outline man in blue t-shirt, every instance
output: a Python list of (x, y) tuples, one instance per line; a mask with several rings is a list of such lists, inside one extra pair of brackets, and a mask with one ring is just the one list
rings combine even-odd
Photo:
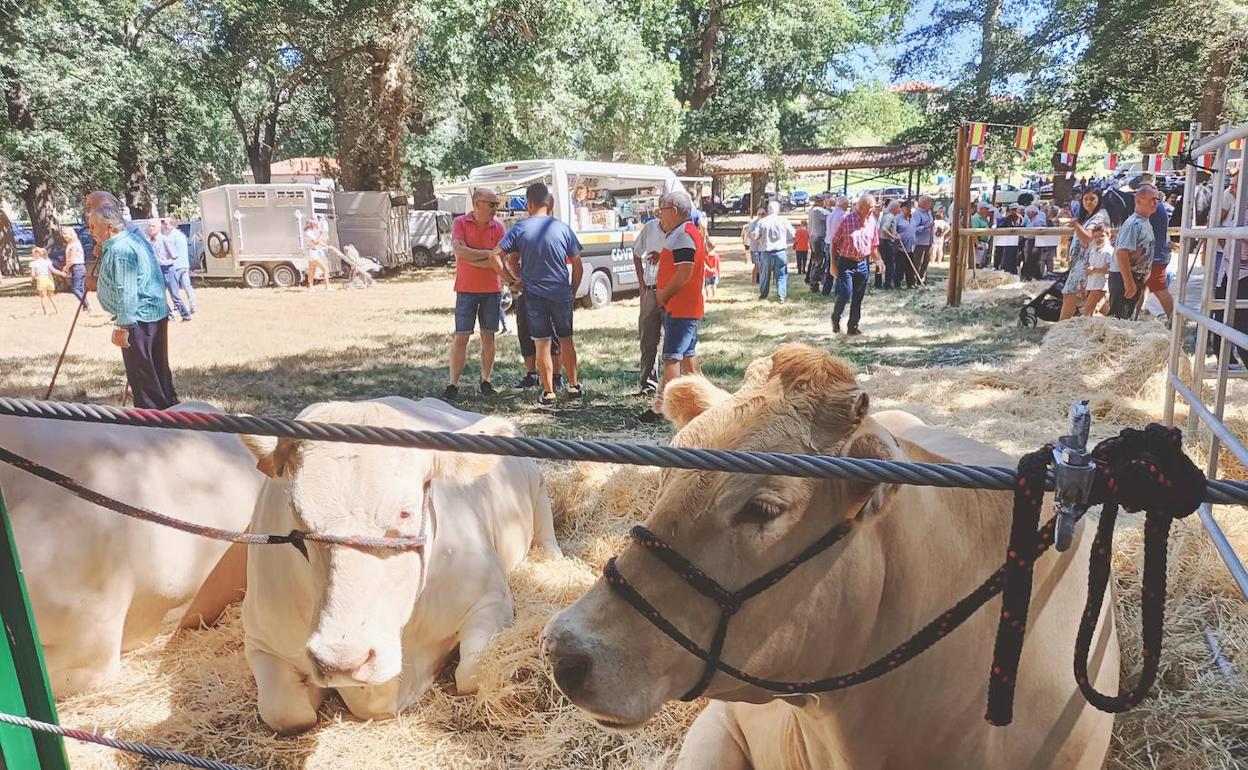
[[(496, 248), (496, 254), (504, 258), (508, 272), (525, 296), (525, 311), (536, 349), (537, 366), (543, 389), (538, 404), (549, 407), (556, 402), (553, 379), (550, 329), (558, 340), (561, 350), (561, 362), (567, 376), (566, 392), (570, 398), (581, 398), (585, 391), (578, 381), (576, 352), (573, 340), (572, 311), (575, 287), (579, 286), (583, 271), (580, 242), (569, 227), (551, 215), (553, 197), (545, 183), (534, 183), (526, 189), (528, 217), (515, 223)], [(568, 272), (571, 263), (571, 282)]]

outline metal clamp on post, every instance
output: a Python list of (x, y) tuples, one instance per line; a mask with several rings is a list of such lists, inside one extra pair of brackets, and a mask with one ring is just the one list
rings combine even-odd
[(1069, 434), (1062, 436), (1053, 451), (1055, 468), (1055, 511), (1058, 516), (1056, 528), (1055, 546), (1058, 551), (1064, 552), (1070, 547), (1075, 526), (1086, 512), (1087, 504), (1097, 467), (1087, 449), (1091, 420), (1088, 401), (1074, 403), (1070, 410), (1070, 421)]

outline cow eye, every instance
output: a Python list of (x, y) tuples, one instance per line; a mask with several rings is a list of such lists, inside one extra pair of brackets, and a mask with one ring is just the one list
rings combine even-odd
[(745, 504), (735, 517), (739, 523), (748, 524), (764, 524), (778, 517), (782, 511), (781, 507), (773, 503), (757, 500), (753, 500)]

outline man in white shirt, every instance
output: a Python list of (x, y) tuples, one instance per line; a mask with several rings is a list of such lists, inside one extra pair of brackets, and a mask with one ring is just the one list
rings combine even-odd
[(849, 199), (845, 196), (841, 196), (836, 199), (835, 204), (829, 212), (827, 220), (827, 232), (829, 259), (820, 281), (815, 282), (811, 290), (819, 290), (822, 283), (821, 295), (826, 296), (830, 295), (835, 283), (834, 259), (835, 255), (832, 251), (832, 240), (838, 226), (849, 210)]
[(658, 372), (656, 366), (663, 325), (663, 309), (657, 300), (657, 280), (659, 255), (664, 246), (666, 236), (657, 217), (647, 222), (638, 233), (633, 243), (633, 262), (639, 289), (640, 308), (638, 324), (641, 356), (639, 390), (640, 394), (652, 394), (658, 389)]
[(771, 277), (775, 276), (779, 300), (782, 305), (787, 301), (787, 266), (788, 246), (794, 242), (796, 233), (788, 219), (780, 216), (780, 202), (771, 200), (767, 207), (767, 215), (754, 224), (752, 230), (753, 237), (758, 244), (760, 272), (760, 285), (759, 299), (766, 300), (769, 296)]

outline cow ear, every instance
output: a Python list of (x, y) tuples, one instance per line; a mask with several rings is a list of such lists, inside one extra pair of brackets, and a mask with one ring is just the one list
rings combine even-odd
[(708, 409), (731, 398), (731, 394), (717, 387), (701, 375), (687, 375), (671, 381), (664, 387), (662, 403), (663, 413), (674, 426), (679, 430)]
[[(872, 427), (856, 436), (849, 445), (845, 456), (864, 459), (899, 460), (904, 459), (894, 437), (872, 421)], [(860, 493), (870, 495), (856, 517), (862, 519), (882, 513), (888, 509), (899, 488), (897, 484), (884, 483), (868, 484), (859, 482), (854, 484), (860, 488)], [(865, 400), (867, 395), (863, 394), (860, 399)]]
[(243, 434), (238, 437), (257, 460), (257, 468), (268, 477), (276, 478), (282, 475), (292, 463), (299, 442), (291, 439)]
[[(487, 474), (493, 469), (499, 456), (460, 452), (434, 451), (430, 478), (465, 481)], [(514, 437), (516, 431), (514, 425), (509, 421), (495, 417), (485, 417), (477, 422), (456, 432), (464, 434), (470, 434)]]

